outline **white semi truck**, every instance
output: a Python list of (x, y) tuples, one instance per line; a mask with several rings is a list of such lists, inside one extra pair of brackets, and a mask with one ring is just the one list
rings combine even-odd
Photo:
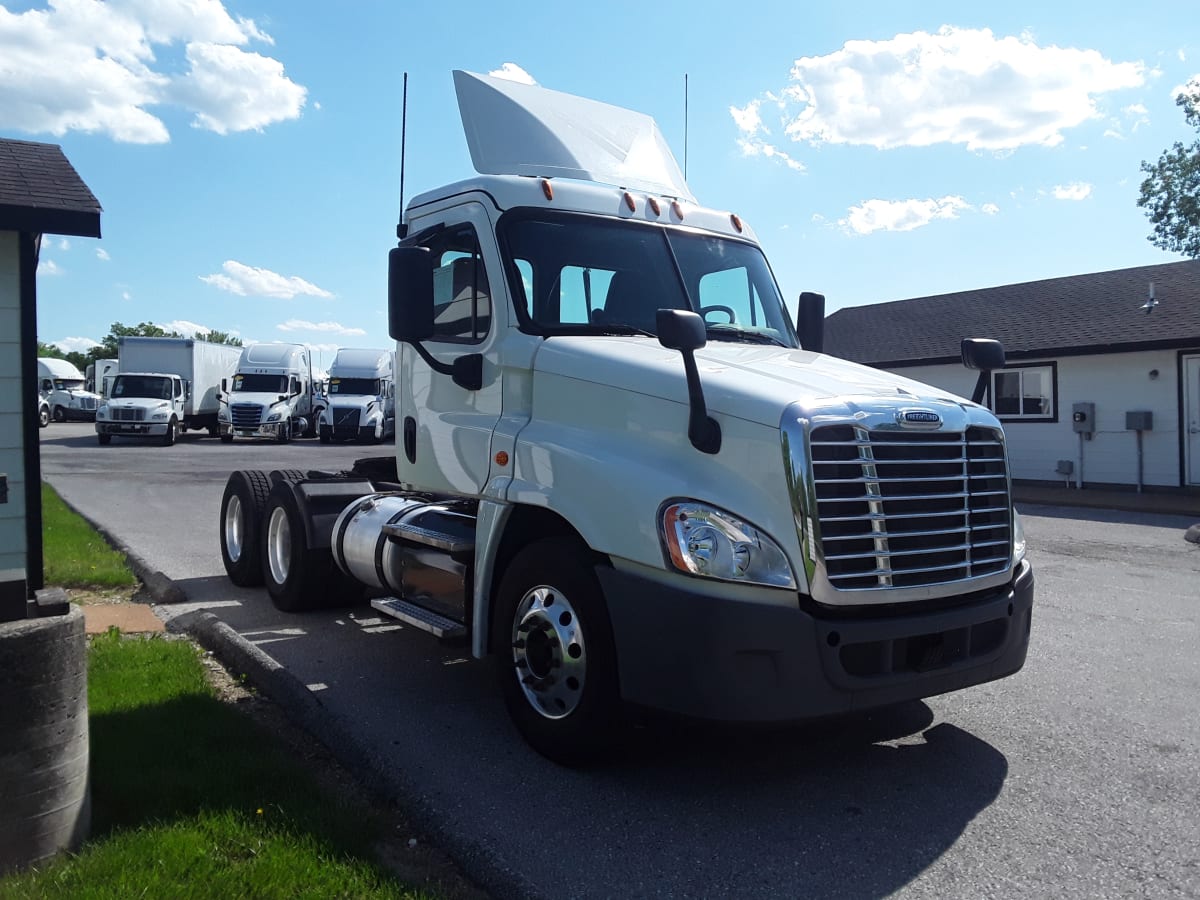
[[(552, 759), (574, 764), (604, 751), (624, 708), (632, 706), (727, 722), (779, 722), (843, 713), (957, 690), (1010, 675), (1023, 667), (1029, 640), (1034, 588), (1018, 516), (1012, 505), (1005, 436), (997, 417), (975, 400), (821, 354), (824, 297), (802, 293), (796, 328), (750, 227), (737, 215), (698, 206), (652, 119), (538, 87), (455, 72), (459, 105), (478, 177), (425, 193), (410, 203), (389, 261), (389, 330), (398, 343), (398, 433), (395, 457), (360, 461), (349, 473), (235, 471), (226, 485), (219, 519), (225, 570), (237, 584), (264, 583), (276, 606), (286, 611), (347, 602), (366, 591), (374, 608), (445, 639), (465, 639), (474, 658), (492, 656), (507, 709), (527, 742)], [(964, 363), (984, 369), (1004, 364), (998, 344), (964, 342)]]
[(361, 443), (377, 443), (395, 434), (395, 419), (394, 350), (341, 348), (337, 352), (330, 367), (326, 383), (326, 404), (320, 414), (318, 428), (320, 442), (355, 440)]
[(49, 405), (52, 419), (57, 422), (72, 420), (93, 420), (101, 397), (86, 389), (84, 375), (69, 361), (56, 358), (38, 358), (39, 392)]
[(315, 436), (317, 419), (324, 404), (314, 377), (309, 349), (303, 345), (284, 343), (262, 343), (247, 346), (242, 351), (232, 378), (222, 393), (223, 402), (219, 414), (219, 429), (222, 442), (231, 443), (235, 436), (271, 438), (285, 444), (293, 437)]
[(123, 336), (118, 339), (119, 371), (111, 382), (107, 398), (97, 411), (95, 427), (100, 445), (108, 445), (115, 436), (159, 439), (166, 446), (173, 445), (178, 435), (189, 430), (206, 430), (211, 434), (217, 434), (219, 402), (222, 381), (232, 376), (240, 356), (240, 348), (190, 338)]

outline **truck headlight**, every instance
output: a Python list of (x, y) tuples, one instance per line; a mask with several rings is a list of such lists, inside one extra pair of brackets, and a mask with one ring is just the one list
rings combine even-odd
[(218, 409), (217, 417), (219, 422), (227, 422), (230, 420), (229, 411), (223, 407)]
[(98, 407), (96, 413), (97, 419), (106, 419), (108, 416), (108, 411), (107, 406), (103, 405)]
[(168, 419), (169, 413), (164, 411), (165, 412), (157, 412), (153, 413), (152, 418), (153, 421), (165, 421)]
[(666, 557), (675, 568), (684, 573), (730, 581), (790, 588), (796, 588), (794, 575), (784, 552), (771, 538), (753, 526), (724, 511), (697, 501), (673, 500), (665, 503), (660, 512), (660, 533)]
[(1020, 564), (1026, 558), (1026, 539), (1024, 534), (1022, 520), (1020, 515), (1014, 508), (1013, 513), (1013, 534), (1012, 549), (1013, 563), (1014, 567)]
[(266, 419), (267, 422), (275, 422), (279, 421), (281, 417), (281, 413), (277, 412), (269, 414)]

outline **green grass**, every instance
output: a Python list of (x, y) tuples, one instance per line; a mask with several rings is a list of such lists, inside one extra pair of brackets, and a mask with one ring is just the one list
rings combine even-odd
[(136, 579), (127, 567), (124, 555), (112, 549), (88, 522), (68, 508), (55, 491), (48, 484), (42, 483), (44, 562), (44, 577), (47, 584), (68, 587), (121, 587), (137, 585)]
[(101, 898), (156, 897), (189, 898), (420, 897), (373, 863), (370, 848), (380, 827), (368, 813), (324, 794), (284, 746), (238, 710), (219, 700), (207, 683), (197, 649), (189, 642), (161, 638), (124, 639), (114, 631), (93, 639), (89, 653), (89, 698), (93, 834), (77, 855), (61, 857), (41, 870), (0, 880), (0, 898)]

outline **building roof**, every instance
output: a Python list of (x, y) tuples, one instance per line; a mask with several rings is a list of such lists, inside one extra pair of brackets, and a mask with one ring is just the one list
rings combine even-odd
[[(1200, 345), (1200, 259), (1108, 271), (841, 309), (826, 318), (824, 352), (877, 367), (959, 361), (961, 340), (965, 337), (988, 337), (1001, 341), (1011, 359), (1121, 352)], [(1143, 309), (1152, 281), (1158, 303), (1149, 314)]]
[(49, 233), (87, 237), (100, 237), (100, 204), (57, 145), (0, 138), (0, 229), (41, 234)]

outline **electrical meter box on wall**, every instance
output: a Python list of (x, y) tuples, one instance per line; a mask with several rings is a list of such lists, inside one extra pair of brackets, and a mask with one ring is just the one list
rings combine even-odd
[(1078, 433), (1091, 434), (1095, 431), (1095, 404), (1091, 402), (1078, 402), (1073, 405), (1072, 420), (1073, 430)]
[(1142, 411), (1126, 411), (1126, 430), (1147, 431), (1152, 430), (1152, 412), (1144, 410)]

